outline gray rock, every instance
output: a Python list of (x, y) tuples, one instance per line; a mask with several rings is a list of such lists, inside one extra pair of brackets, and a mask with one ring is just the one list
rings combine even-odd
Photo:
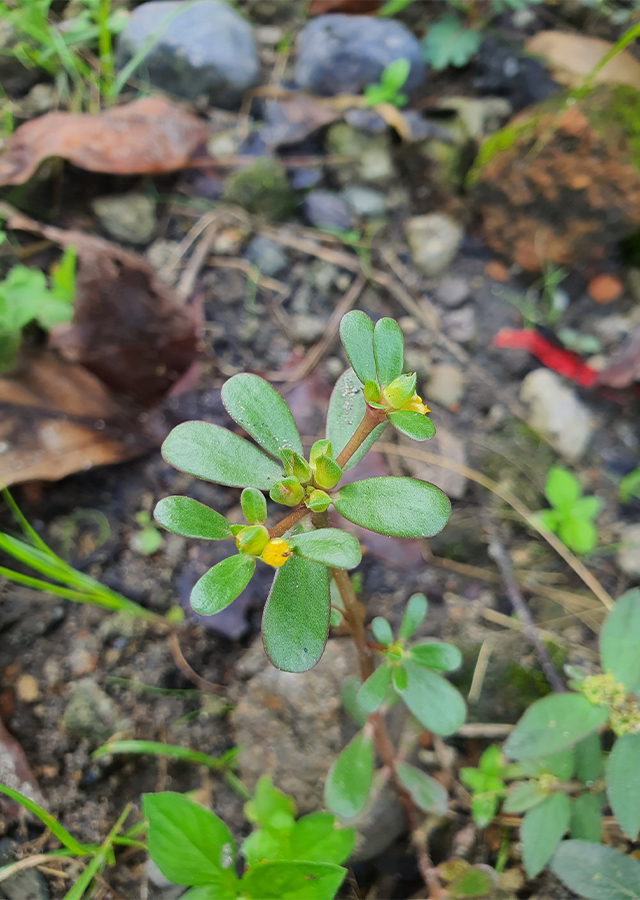
[(151, 239), (156, 227), (156, 201), (144, 193), (132, 193), (117, 195), (111, 195), (94, 199), (91, 204), (93, 211), (104, 229), (113, 238), (134, 244), (141, 245), (148, 243)]
[(429, 378), (426, 385), (426, 403), (434, 402), (446, 408), (455, 407), (461, 400), (465, 392), (466, 380), (463, 370), (455, 364), (443, 363), (437, 363), (432, 366)]
[(327, 322), (323, 317), (314, 315), (298, 315), (292, 318), (292, 323), (296, 338), (303, 343), (313, 343), (319, 339), (323, 334), (326, 328)]
[(385, 216), (387, 211), (386, 197), (378, 191), (362, 186), (354, 185), (346, 188), (343, 192), (343, 196), (353, 214), (361, 218), (380, 218)]
[(288, 267), (289, 263), (288, 258), (282, 247), (269, 239), (259, 235), (254, 237), (248, 246), (245, 255), (248, 260), (258, 268), (260, 272), (268, 276), (274, 276)]
[[(240, 103), (243, 93), (255, 83), (259, 67), (256, 46), (250, 25), (229, 5), (219, 0), (201, 0), (193, 5), (187, 4), (183, 10), (168, 22), (138, 68), (138, 77), (147, 77), (153, 85), (172, 94), (194, 100), (205, 94), (213, 105), (230, 109), (236, 108)], [(120, 69), (138, 52), (144, 43), (163, 26), (168, 17), (183, 5), (179, 0), (153, 0), (138, 6), (132, 13), (126, 27), (118, 38), (116, 61)]]
[(444, 333), (453, 340), (460, 343), (466, 343), (470, 341), (474, 338), (476, 331), (476, 322), (474, 307), (468, 304), (460, 308), (450, 311), (442, 315), (441, 323)]
[[(18, 872), (3, 881), (0, 892), (3, 898), (7, 900), (48, 900), (50, 894), (46, 880), (42, 874), (34, 868), (29, 868)], [(0, 842), (0, 863), (4, 865), (11, 864), (17, 861), (18, 857), (15, 851), (20, 845), (4, 837)]]
[(122, 718), (118, 708), (114, 702), (96, 683), (92, 678), (83, 678), (70, 686), (70, 698), (62, 718), (62, 726), (69, 734), (79, 739), (86, 739), (92, 744), (103, 743), (116, 732), (127, 730), (130, 726), (129, 720)]
[(589, 409), (580, 400), (573, 389), (556, 373), (546, 368), (539, 368), (527, 374), (522, 383), (519, 396), (522, 401), (529, 405), (528, 425), (545, 436), (556, 450), (569, 461), (578, 461), (584, 453), (595, 430), (596, 422)]
[(438, 213), (432, 213), (410, 218), (404, 225), (414, 262), (419, 266), (429, 275), (437, 275), (446, 269), (453, 261), (457, 253), (463, 238), (463, 229), (456, 221), (446, 214)]
[(633, 577), (640, 577), (640, 522), (623, 526), (620, 532), (620, 541), (621, 545), (617, 552), (616, 559), (619, 566), (626, 575)]
[(377, 134), (366, 133), (344, 122), (333, 124), (328, 130), (326, 140), (326, 149), (329, 154), (352, 157), (354, 161), (335, 166), (335, 175), (342, 185), (346, 185), (356, 181), (372, 182), (376, 183), (389, 181), (394, 175), (394, 169), (391, 148), (391, 140), (388, 132)]
[(435, 300), (441, 305), (449, 309), (455, 309), (461, 306), (468, 298), (470, 294), (470, 289), (468, 283), (464, 278), (458, 277), (446, 277), (438, 286), (435, 291)]
[(310, 224), (319, 228), (326, 227), (340, 231), (350, 230), (352, 223), (352, 215), (346, 201), (337, 194), (324, 190), (313, 190), (306, 196), (303, 206), (305, 215)]
[(392, 19), (379, 19), (367, 16), (355, 16), (340, 14), (320, 15), (309, 21), (299, 34), (297, 41), (297, 58), (293, 76), (301, 88), (325, 97), (342, 93), (359, 94), (367, 85), (378, 82), (384, 68), (399, 58), (407, 58), (412, 65), (404, 88), (409, 92), (423, 83), (426, 72), (419, 42), (404, 25)]

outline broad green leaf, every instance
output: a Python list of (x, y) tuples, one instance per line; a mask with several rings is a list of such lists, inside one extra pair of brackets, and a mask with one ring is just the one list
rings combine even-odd
[(293, 799), (274, 787), (269, 776), (263, 774), (258, 781), (252, 799), (245, 804), (245, 816), (251, 822), (259, 825), (263, 828), (267, 828), (291, 830), (293, 828), (296, 809)]
[(451, 505), (445, 494), (433, 484), (410, 478), (389, 476), (381, 476), (342, 486), (334, 497), (334, 508), (348, 520), (375, 532), (397, 537), (430, 537), (442, 530), (448, 521)]
[(466, 714), (465, 703), (459, 692), (443, 677), (410, 661), (406, 661), (403, 666), (407, 674), (408, 680), (407, 688), (401, 693), (401, 698), (410, 711), (424, 727), (439, 735), (446, 736), (454, 733), (463, 724)]
[[(326, 425), (326, 436), (330, 441), (333, 449), (334, 457), (338, 456), (358, 428), (366, 412), (366, 406), (362, 386), (352, 368), (345, 371), (338, 379), (331, 395)], [(378, 425), (342, 469), (346, 471), (353, 467), (360, 460), (386, 427), (386, 423)]]
[(355, 567), (360, 563), (362, 554), (359, 543), (354, 536), (340, 529), (332, 528), (326, 528), (294, 535), (287, 540), (293, 551), (300, 556), (305, 558), (330, 567), (345, 569), (350, 569)]
[(404, 612), (399, 631), (399, 638), (405, 640), (411, 637), (422, 622), (427, 614), (428, 606), (427, 599), (423, 594), (417, 593), (410, 597)]
[(633, 691), (640, 677), (640, 653), (637, 649), (640, 645), (640, 589), (635, 588), (626, 592), (616, 603), (612, 610), (608, 612), (599, 635), (599, 644), (602, 668), (604, 672), (611, 672), (617, 681), (622, 683), (628, 691)]
[(580, 840), (569, 840), (561, 843), (550, 863), (551, 871), (573, 891), (587, 900), (636, 900), (640, 895), (640, 863), (630, 857), (611, 847)]
[(278, 831), (274, 829), (259, 828), (251, 833), (242, 843), (241, 849), (247, 866), (250, 867), (267, 861), (287, 859), (291, 858), (290, 849), (290, 831)]
[(463, 871), (452, 881), (447, 884), (447, 891), (448, 897), (452, 900), (463, 900), (463, 898), (476, 898), (488, 896), (495, 886), (495, 877), (491, 872), (479, 867), (470, 866)]
[(442, 784), (419, 769), (405, 762), (398, 762), (395, 767), (398, 778), (402, 784), (409, 792), (416, 805), (422, 810), (442, 815), (447, 812), (448, 804), (448, 795)]
[(435, 435), (436, 431), (432, 421), (424, 415), (413, 411), (400, 411), (388, 413), (388, 419), (396, 430), (414, 440), (421, 441), (429, 439)]
[(279, 459), (279, 448), (288, 448), (303, 456), (303, 450), (298, 431), (292, 416), (284, 400), (267, 381), (253, 374), (239, 373), (224, 383), (221, 393), (222, 401), (230, 416), (268, 452)]
[(475, 794), (471, 799), (470, 805), (473, 819), (476, 825), (480, 828), (486, 828), (492, 821), (497, 811), (499, 799), (498, 795), (494, 792)]
[(501, 751), (499, 747), (495, 745), (491, 745), (483, 752), (478, 763), (478, 767), (484, 774), (488, 775), (499, 776), (503, 765), (503, 760)]
[(465, 27), (456, 15), (446, 14), (431, 27), (422, 42), (424, 59), (437, 71), (441, 70), (450, 65), (461, 67), (466, 65), (479, 48), (482, 38), (480, 32)]
[(328, 863), (339, 865), (349, 858), (355, 844), (355, 829), (340, 827), (333, 814), (326, 812), (315, 812), (298, 819), (291, 833), (291, 853), (293, 859)]
[(227, 607), (242, 592), (249, 582), (253, 574), (256, 563), (254, 558), (245, 554), (237, 554), (221, 561), (208, 570), (196, 583), (191, 592), (190, 601), (192, 608), (201, 615), (212, 615)]
[(541, 789), (537, 781), (532, 780), (516, 784), (511, 786), (509, 793), (503, 805), (504, 812), (511, 813), (525, 812), (540, 803), (547, 796)]
[(582, 493), (579, 482), (571, 472), (561, 466), (552, 466), (548, 471), (544, 488), (544, 493), (551, 506), (561, 510), (568, 510), (572, 508)]
[(592, 733), (576, 744), (574, 748), (575, 764), (575, 771), (576, 777), (583, 781), (587, 786), (591, 786), (595, 780), (601, 776), (603, 771), (603, 756), (601, 746), (600, 738), (598, 734)]
[(556, 752), (556, 753), (533, 759), (524, 760), (521, 765), (523, 773), (531, 777), (537, 778), (544, 773), (551, 773), (561, 780), (566, 780), (570, 779), (574, 771), (574, 752), (572, 748), (568, 747)]
[(598, 515), (602, 506), (602, 499), (597, 496), (580, 497), (573, 506), (572, 511), (572, 515), (577, 518), (593, 519)]
[(430, 641), (410, 647), (409, 658), (418, 665), (427, 668), (443, 671), (454, 671), (461, 665), (462, 657), (458, 648), (453, 645), (437, 641)]
[(610, 806), (623, 831), (632, 841), (636, 839), (640, 825), (640, 734), (629, 733), (618, 737), (607, 760), (605, 772), (606, 791)]
[(179, 470), (201, 479), (233, 487), (254, 487), (266, 491), (284, 476), (282, 468), (247, 441), (221, 427), (205, 422), (191, 421), (183, 423), (172, 430), (162, 445), (162, 454), (165, 460)]
[(154, 510), (154, 517), (158, 523), (169, 531), (186, 537), (213, 540), (225, 539), (232, 537), (228, 521), (220, 514), (209, 507), (191, 498), (180, 496), (172, 496), (159, 501)]
[(383, 617), (378, 616), (373, 619), (371, 623), (371, 629), (377, 641), (385, 646), (390, 645), (393, 641), (393, 633), (389, 622)]
[(570, 835), (573, 839), (589, 841), (596, 844), (600, 844), (602, 828), (602, 809), (604, 796), (602, 792), (595, 794), (585, 792), (577, 796), (573, 801), (571, 807)]
[(374, 757), (372, 739), (361, 730), (342, 751), (329, 770), (325, 784), (324, 796), (326, 805), (330, 811), (346, 819), (354, 818), (365, 805), (372, 782)]
[(558, 534), (561, 539), (570, 549), (579, 554), (588, 554), (594, 549), (597, 543), (597, 530), (593, 523), (589, 520), (576, 518), (571, 515), (563, 519), (560, 523), (558, 529)]
[(249, 900), (332, 900), (345, 877), (347, 870), (341, 867), (325, 863), (293, 861), (277, 861), (255, 865), (244, 874), (241, 883), (241, 895)]
[(274, 665), (283, 671), (298, 672), (306, 671), (316, 664), (322, 655), (328, 635), (330, 607), (328, 572), (325, 566), (298, 556), (292, 556), (276, 573), (263, 614), (262, 631), (266, 653)]
[(395, 320), (390, 318), (380, 318), (375, 326), (373, 340), (373, 349), (377, 374), (377, 379), (382, 386), (388, 385), (402, 373), (404, 354), (404, 339), (400, 328)]
[(569, 825), (571, 810), (570, 799), (564, 793), (556, 793), (549, 796), (528, 811), (525, 815), (521, 825), (520, 834), (525, 871), (530, 879), (535, 877), (548, 862), (562, 838)]
[(149, 854), (164, 876), (176, 884), (191, 885), (217, 885), (221, 900), (237, 897), (239, 884), (235, 874), (235, 842), (227, 826), (215, 815), (181, 794), (172, 792), (143, 794), (143, 813), (149, 819), (148, 840)]
[(360, 688), (357, 695), (357, 704), (365, 713), (369, 714), (378, 710), (384, 699), (391, 680), (391, 667), (383, 662), (364, 683)]
[(516, 759), (533, 759), (573, 745), (605, 723), (609, 714), (605, 707), (592, 705), (583, 695), (572, 693), (565, 693), (545, 697), (533, 703), (526, 711), (505, 743), (503, 751), (508, 757)]
[(35, 801), (6, 785), (0, 784), (0, 792), (8, 796), (42, 821), (45, 826), (60, 842), (65, 847), (74, 855), (84, 856), (85, 852), (83, 848), (75, 838), (61, 825), (57, 821), (52, 815), (41, 807)]
[(371, 319), (364, 313), (358, 310), (353, 310), (344, 316), (340, 325), (340, 337), (347, 356), (354, 372), (363, 384), (367, 381), (377, 381), (377, 374), (373, 347), (374, 335), (374, 325)]

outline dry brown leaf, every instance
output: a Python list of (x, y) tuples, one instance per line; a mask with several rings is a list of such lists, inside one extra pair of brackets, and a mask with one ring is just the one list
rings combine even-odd
[[(579, 85), (583, 79), (613, 46), (610, 42), (578, 34), (551, 30), (537, 32), (526, 44), (525, 48), (528, 53), (543, 58), (550, 65), (553, 78), (560, 83), (573, 87)], [(594, 83), (624, 84), (640, 89), (640, 63), (628, 51), (621, 51), (595, 76)]]
[(148, 97), (95, 115), (60, 112), (49, 113), (21, 125), (5, 143), (5, 151), (0, 157), (0, 184), (22, 184), (30, 178), (43, 160), (50, 157), (62, 157), (79, 167), (92, 171), (116, 174), (151, 174), (174, 171), (187, 165), (198, 147), (205, 142), (208, 132), (206, 123), (161, 97)]
[(308, 11), (309, 16), (317, 16), (329, 13), (366, 14), (375, 12), (381, 7), (382, 0), (311, 0)]

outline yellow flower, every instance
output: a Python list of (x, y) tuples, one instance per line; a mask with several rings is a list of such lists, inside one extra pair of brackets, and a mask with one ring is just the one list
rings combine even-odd
[(292, 554), (287, 541), (281, 538), (276, 538), (269, 541), (262, 552), (261, 557), (262, 561), (271, 566), (277, 568), (282, 566)]
[(400, 408), (404, 411), (415, 411), (422, 415), (426, 415), (430, 411), (422, 401), (422, 399), (419, 395), (415, 394)]

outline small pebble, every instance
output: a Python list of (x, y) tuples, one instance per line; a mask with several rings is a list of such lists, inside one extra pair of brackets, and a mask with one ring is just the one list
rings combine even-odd
[(620, 280), (609, 274), (602, 274), (592, 279), (588, 285), (588, 292), (591, 298), (596, 302), (602, 304), (607, 304), (615, 300), (622, 295), (624, 289)]
[(440, 363), (433, 365), (425, 390), (425, 401), (428, 406), (433, 402), (450, 409), (457, 409), (465, 391), (466, 381), (464, 373), (460, 367), (450, 363)]
[(345, 200), (337, 194), (323, 190), (312, 190), (305, 198), (303, 207), (305, 215), (310, 224), (318, 228), (327, 227), (340, 231), (350, 230), (353, 221), (351, 212)]
[(466, 343), (470, 341), (475, 337), (476, 331), (476, 319), (474, 307), (468, 304), (458, 309), (452, 310), (442, 315), (441, 324), (444, 332), (453, 340), (459, 343)]
[(409, 218), (405, 224), (405, 228), (414, 263), (419, 266), (429, 275), (433, 276), (441, 273), (452, 263), (458, 251), (464, 235), (462, 227), (450, 216), (440, 213), (432, 213)]
[(352, 185), (344, 189), (342, 195), (351, 210), (353, 214), (361, 218), (379, 218), (385, 216), (387, 209), (386, 198), (382, 193), (366, 187), (356, 185)]
[(283, 249), (276, 243), (265, 237), (259, 235), (254, 237), (248, 246), (245, 255), (248, 260), (258, 268), (260, 272), (267, 276), (274, 276), (286, 269), (289, 264), (287, 255)]
[(40, 694), (38, 682), (32, 675), (25, 674), (18, 677), (15, 687), (18, 699), (24, 702), (29, 703), (39, 700)]
[(509, 280), (509, 272), (506, 266), (501, 262), (497, 260), (493, 260), (486, 264), (484, 271), (485, 275), (495, 281), (506, 282)]
[(455, 309), (462, 305), (468, 298), (470, 294), (469, 286), (467, 282), (464, 278), (456, 277), (450, 277), (444, 279), (438, 286), (435, 291), (435, 299), (441, 305), (451, 309)]

